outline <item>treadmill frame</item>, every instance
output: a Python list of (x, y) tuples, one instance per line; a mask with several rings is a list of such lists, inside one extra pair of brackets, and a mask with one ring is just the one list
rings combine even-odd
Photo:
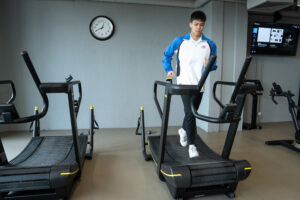
[[(41, 113), (35, 112), (34, 115), (21, 118), (14, 118), (9, 121), (0, 120), (0, 124), (10, 124), (31, 122), (35, 122), (33, 138), (38, 137), (39, 127), (39, 119), (45, 116), (48, 110), (49, 103), (47, 95), (49, 93), (63, 93), (67, 94), (68, 99), (70, 119), (72, 131), (73, 146), (75, 154), (75, 163), (77, 169), (74, 172), (72, 165), (69, 166), (70, 173), (63, 173), (63, 175), (67, 175), (70, 177), (63, 183), (65, 183), (64, 187), (55, 185), (61, 185), (59, 182), (55, 183), (51, 181), (57, 175), (51, 172), (52, 170), (56, 171), (57, 168), (59, 173), (60, 166), (53, 165), (51, 166), (37, 166), (33, 168), (21, 167), (15, 167), (8, 162), (2, 142), (0, 137), (0, 168), (5, 174), (5, 169), (8, 170), (14, 168), (18, 174), (25, 174), (29, 170), (49, 170), (49, 180), (50, 188), (41, 190), (38, 189), (29, 191), (25, 190), (15, 190), (11, 188), (12, 193), (8, 195), (0, 192), (0, 199), (47, 199), (68, 198), (73, 184), (73, 180), (80, 177), (82, 172), (82, 169), (85, 159), (92, 159), (93, 149), (93, 140), (94, 130), (99, 128), (94, 116), (94, 111), (91, 105), (91, 121), (89, 134), (89, 138), (87, 139), (83, 149), (80, 149), (77, 122), (77, 117), (82, 97), (81, 81), (69, 81), (61, 83), (41, 83), (27, 52), (23, 51), (21, 54), (31, 74), (37, 88), (42, 96), (44, 104), (43, 109)], [(16, 94), (14, 85), (12, 81), (1, 81), (0, 84), (11, 84), (12, 90), (12, 96), (7, 103), (12, 103), (15, 98)], [(79, 95), (78, 99), (74, 100), (74, 85), (78, 86)], [(88, 153), (86, 152), (87, 144), (91, 145)], [(52, 136), (56, 138), (61, 136)], [(79, 136), (83, 138), (88, 136)], [(54, 180), (60, 181), (59, 178)], [(83, 150), (85, 153), (82, 155)], [(15, 196), (15, 191), (17, 191)]]
[[(228, 107), (232, 106), (234, 109), (234, 113), (227, 118), (221, 118), (223, 117), (216, 118), (205, 116), (198, 114), (193, 104), (193, 98), (191, 104), (193, 113), (196, 117), (202, 120), (213, 123), (230, 123), (230, 125), (222, 153), (222, 158), (229, 159), (229, 157), (239, 123), (246, 96), (248, 94), (256, 90), (255, 85), (250, 84), (246, 84), (244, 78), (251, 61), (251, 57), (246, 58), (246, 59), (239, 78), (237, 82), (229, 82), (217, 81), (214, 86), (213, 93), (214, 91), (214, 98), (224, 111)], [(164, 163), (165, 147), (166, 143), (171, 97), (173, 95), (199, 95), (201, 89), (209, 73), (215, 58), (211, 58), (209, 63), (200, 80), (198, 85), (174, 85), (170, 83), (158, 81), (155, 81), (154, 86), (154, 98), (157, 109), (162, 121), (158, 159), (156, 161), (152, 158), (155, 162), (157, 167), (156, 171), (158, 176), (161, 181), (166, 181), (162, 169), (162, 163)], [(233, 198), (238, 181), (237, 179), (236, 183), (227, 186), (223, 188), (219, 187), (207, 187), (203, 192), (191, 191), (184, 191), (184, 189), (179, 188), (175, 188), (167, 183), (167, 185), (174, 198), (181, 198), (199, 194), (211, 194), (225, 192), (229, 198)], [(224, 105), (215, 97), (215, 92), (217, 84), (235, 86), (230, 102), (231, 104)], [(163, 110), (161, 107), (157, 98), (157, 85), (165, 86)], [(141, 132), (142, 138), (142, 149), (145, 160), (148, 161), (149, 154), (146, 153), (145, 142), (145, 128), (142, 120)], [(251, 171), (251, 166), (244, 169), (246, 171), (243, 179), (247, 177)], [(140, 113), (143, 121), (143, 109)]]

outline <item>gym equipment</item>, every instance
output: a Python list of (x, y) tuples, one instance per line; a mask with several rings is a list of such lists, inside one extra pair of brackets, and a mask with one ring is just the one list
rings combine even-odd
[[(300, 107), (300, 88), (299, 86), (299, 90), (298, 101), (298, 107)], [(298, 110), (297, 114), (297, 118), (300, 122), (300, 110)]]
[[(145, 159), (147, 161), (152, 159), (156, 167), (157, 175), (161, 181), (165, 181), (172, 196), (177, 199), (220, 193), (224, 193), (231, 198), (235, 196), (234, 192), (239, 181), (246, 179), (249, 175), (252, 169), (248, 161), (244, 160), (235, 160), (229, 159), (229, 157), (246, 97), (247, 94), (252, 93), (256, 89), (255, 85), (244, 83), (244, 78), (252, 57), (247, 58), (245, 62), (237, 83), (220, 81), (215, 82), (213, 89), (214, 98), (222, 109), (219, 117), (211, 117), (198, 114), (193, 103), (193, 97), (191, 103), (193, 114), (199, 119), (213, 123), (230, 123), (230, 125), (221, 157), (206, 145), (199, 135), (196, 135), (195, 145), (196, 145), (200, 156), (190, 159), (188, 154), (188, 150), (180, 145), (178, 134), (174, 135), (167, 135), (168, 123), (171, 99), (172, 95), (199, 95), (200, 91), (203, 86), (213, 64), (217, 56), (211, 56), (208, 64), (198, 84), (199, 85), (178, 85), (167, 82), (155, 81), (154, 86), (154, 99), (160, 116), (162, 120), (161, 132), (159, 136), (148, 136), (146, 141), (146, 136), (144, 122), (140, 128), (142, 136), (142, 152)], [(217, 85), (224, 85), (235, 86), (231, 99), (229, 104), (223, 105), (217, 98), (215, 93)], [(157, 85), (165, 87), (164, 98), (164, 104), (162, 109), (157, 98)], [(148, 144), (150, 155), (146, 151), (146, 144)], [(141, 116), (143, 116), (143, 110), (141, 110)]]
[(258, 96), (262, 95), (264, 93), (260, 92), (264, 90), (263, 89), (261, 82), (258, 80), (247, 80), (247, 82), (251, 82), (255, 84), (257, 88), (256, 89), (252, 94), (251, 92), (252, 100), (252, 105), (251, 122), (249, 123), (243, 123), (243, 129), (249, 130), (254, 129), (261, 129), (262, 127), (256, 123), (257, 121), (257, 106)]
[[(11, 124), (33, 122), (33, 136), (31, 140), (22, 152), (10, 161), (8, 161), (5, 152), (2, 142), (0, 137), (0, 199), (68, 199), (74, 180), (80, 178), (85, 159), (92, 159), (93, 149), (93, 141), (94, 129), (98, 128), (97, 122), (95, 121), (93, 107), (91, 107), (91, 120), (90, 129), (88, 135), (82, 134), (78, 135), (77, 123), (76, 119), (78, 114), (82, 96), (81, 81), (71, 81), (59, 83), (42, 83), (39, 78), (27, 52), (23, 51), (21, 54), (35, 83), (44, 103), (42, 111), (39, 113), (36, 107), (35, 112), (32, 116), (20, 117), (13, 103), (16, 96), (15, 86), (12, 81), (1, 81), (0, 84), (10, 84), (12, 89), (12, 97), (5, 103), (0, 105), (0, 124)], [(67, 94), (72, 132), (72, 136), (40, 136), (40, 128), (39, 119), (45, 116), (48, 110), (49, 103), (47, 93), (62, 93)], [(78, 86), (79, 95), (78, 99), (74, 99), (74, 86)]]
[(286, 97), (288, 102), (289, 107), (289, 111), (292, 117), (293, 123), (296, 131), (295, 134), (295, 140), (280, 140), (266, 141), (265, 144), (270, 145), (281, 145), (297, 152), (300, 152), (300, 124), (298, 120), (297, 121), (296, 113), (297, 109), (299, 112), (300, 108), (295, 103), (292, 98), (294, 96), (296, 96), (289, 90), (286, 92), (284, 92), (281, 88), (281, 86), (274, 82), (272, 85), (273, 85), (273, 87), (270, 92), (270, 96), (272, 97), (272, 101), (276, 104), (278, 104), (276, 100), (275, 99), (276, 96), (279, 96)]
[[(140, 115), (138, 119), (138, 123), (137, 125), (136, 132), (135, 130), (136, 135), (141, 135), (142, 152), (145, 160), (148, 161), (150, 161), (152, 159), (150, 155), (148, 155), (146, 151), (146, 147), (145, 146), (147, 145), (145, 140), (146, 138), (145, 133), (146, 133), (145, 129), (144, 116), (144, 108), (145, 107), (141, 106), (140, 111)], [(149, 131), (151, 132), (147, 131), (148, 135), (149, 135), (153, 132)], [(139, 131), (140, 128), (140, 133)]]

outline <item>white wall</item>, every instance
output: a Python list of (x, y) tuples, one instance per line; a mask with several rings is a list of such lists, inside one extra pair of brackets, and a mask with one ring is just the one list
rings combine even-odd
[[(300, 52), (299, 41), (298, 43), (297, 52), (296, 56), (284, 56), (276, 55), (272, 56), (268, 55), (257, 55), (253, 56), (253, 60), (250, 67), (251, 69), (250, 73), (248, 74), (250, 79), (257, 79), (261, 80), (262, 85), (264, 89), (263, 96), (260, 96), (259, 99), (258, 109), (262, 115), (258, 117), (258, 122), (269, 122), (292, 121), (291, 116), (288, 110), (288, 104), (286, 98), (277, 98), (278, 102), (278, 105), (275, 105), (271, 100), (269, 93), (271, 88), (274, 81), (282, 86), (282, 89), (285, 91), (289, 90), (296, 94), (294, 98), (295, 102), (298, 102), (299, 95), (300, 79)], [(273, 19), (272, 16), (263, 15), (258, 15), (250, 14), (249, 17), (249, 26), (250, 30), (253, 23), (253, 21), (272, 22)], [(291, 18), (283, 17), (281, 21), (277, 21), (279, 23), (300, 24), (300, 18)], [(252, 98), (249, 98), (247, 101), (246, 109), (250, 111), (245, 116), (245, 121), (251, 121), (251, 104)]]
[[(161, 62), (164, 50), (175, 37), (185, 34), (189, 31), (188, 23), (191, 10), (186, 8), (162, 7), (143, 5), (72, 1), (44, 1), (30, 0), (26, 1), (10, 0), (1, 1), (2, 12), (0, 14), (0, 19), (6, 19), (2, 23), (3, 36), (1, 38), (4, 44), (0, 48), (5, 53), (0, 61), (0, 66), (4, 65), (9, 66), (9, 70), (4, 70), (1, 66), (1, 74), (6, 78), (10, 78), (15, 82), (17, 90), (17, 97), (16, 106), (22, 116), (31, 114), (35, 105), (42, 106), (41, 99), (19, 53), (23, 50), (28, 50), (41, 80), (46, 82), (61, 81), (70, 74), (76, 79), (81, 80), (83, 87), (83, 98), (81, 110), (79, 114), (79, 128), (88, 127), (89, 113), (89, 105), (94, 104), (96, 117), (102, 127), (134, 127), (139, 113), (139, 108), (142, 104), (145, 108), (146, 126), (160, 126), (160, 119), (154, 104), (152, 91), (154, 80), (164, 80), (165, 75)], [(42, 129), (70, 129), (66, 95), (59, 95), (50, 95), (50, 105), (48, 114), (42, 121)], [(116, 26), (116, 32), (110, 40), (101, 42), (94, 39), (89, 32), (89, 23), (96, 15), (106, 15), (113, 19)], [(183, 111), (182, 104), (179, 98), (173, 98), (172, 103), (173, 107), (171, 114), (170, 125), (178, 125), (182, 124)], [(27, 126), (13, 126), (12, 129), (27, 128)]]

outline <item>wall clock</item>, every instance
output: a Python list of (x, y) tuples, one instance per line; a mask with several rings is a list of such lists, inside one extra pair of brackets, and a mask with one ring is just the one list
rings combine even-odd
[(115, 27), (113, 22), (109, 17), (103, 16), (95, 16), (97, 17), (93, 18), (90, 24), (90, 31), (93, 37), (99, 40), (107, 40), (112, 37), (113, 33), (114, 33)]

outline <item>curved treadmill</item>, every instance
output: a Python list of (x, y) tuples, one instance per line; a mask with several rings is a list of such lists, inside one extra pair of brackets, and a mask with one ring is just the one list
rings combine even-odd
[[(26, 51), (21, 53), (38, 89), (44, 101), (44, 106), (41, 113), (36, 112), (35, 115), (20, 118), (14, 104), (12, 103), (15, 98), (15, 88), (13, 82), (9, 81), (2, 81), (0, 84), (10, 84), (12, 88), (12, 98), (5, 104), (0, 104), (0, 124), (10, 124), (32, 122), (39, 126), (39, 119), (46, 115), (48, 108), (48, 93), (65, 93), (68, 97), (70, 117), (72, 129), (72, 135), (68, 136), (47, 136), (41, 137), (39, 133), (39, 128), (35, 131), (31, 140), (22, 152), (14, 159), (8, 162), (5, 153), (4, 148), (0, 138), (0, 199), (67, 199), (70, 194), (74, 179), (80, 177), (82, 168), (86, 157), (91, 159), (92, 147), (90, 153), (86, 153), (87, 145), (89, 142), (87, 135), (78, 135), (77, 123), (76, 120), (80, 105), (81, 99), (81, 83), (78, 81), (71, 81), (60, 83), (41, 83), (39, 78)], [(79, 91), (79, 96), (77, 100), (74, 100), (73, 86), (77, 84)], [(94, 126), (90, 130), (90, 135), (92, 135)], [(95, 120), (92, 116), (91, 120)], [(93, 110), (90, 111), (93, 115)]]
[[(216, 57), (212, 56), (206, 69), (201, 78), (198, 85), (194, 86), (181, 85), (181, 86), (165, 82), (156, 81), (154, 85), (154, 98), (160, 115), (162, 119), (161, 136), (150, 136), (147, 138), (150, 152), (150, 155), (145, 152), (145, 147), (144, 145), (143, 152), (146, 161), (151, 156), (156, 166), (158, 175), (161, 181), (165, 181), (173, 197), (177, 199), (181, 199), (189, 197), (194, 197), (219, 193), (225, 193), (228, 197), (233, 198), (235, 189), (239, 181), (247, 178), (251, 171), (251, 167), (248, 161), (244, 160), (230, 160), (229, 156), (237, 129), (244, 103), (246, 95), (254, 90), (256, 86), (246, 84), (244, 78), (251, 60), (251, 58), (247, 58), (237, 83), (229, 82), (223, 82), (219, 81), (214, 84), (214, 98), (221, 107), (222, 111), (219, 117), (215, 118), (198, 114), (195, 110), (192, 101), (191, 104), (195, 117), (208, 122), (215, 123), (230, 123), (230, 124), (222, 155), (217, 154), (206, 145), (201, 138), (197, 134), (195, 144), (199, 152), (199, 157), (190, 159), (188, 154), (188, 150), (180, 145), (178, 135), (167, 135), (168, 122), (171, 98), (172, 95), (199, 95), (200, 89), (204, 84), (212, 66), (215, 61)], [(231, 99), (229, 104), (224, 105), (216, 98), (215, 94), (216, 86), (220, 84), (225, 85), (235, 86)], [(157, 85), (165, 86), (164, 102), (163, 111), (161, 108), (157, 99)], [(145, 131), (143, 126), (141, 132), (144, 139), (145, 137)]]

